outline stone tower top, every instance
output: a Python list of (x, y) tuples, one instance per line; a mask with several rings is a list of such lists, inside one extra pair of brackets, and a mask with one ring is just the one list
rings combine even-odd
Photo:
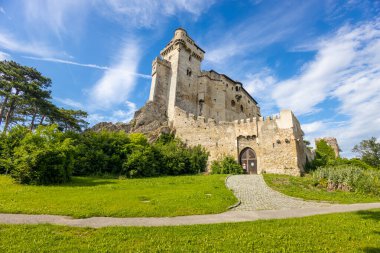
[(184, 48), (185, 50), (190, 52), (191, 57), (193, 57), (201, 61), (203, 60), (205, 51), (198, 46), (194, 41), (194, 40), (189, 37), (185, 29), (181, 28), (177, 28), (174, 33), (174, 37), (171, 40), (160, 53), (161, 57), (165, 59), (174, 49), (179, 49)]

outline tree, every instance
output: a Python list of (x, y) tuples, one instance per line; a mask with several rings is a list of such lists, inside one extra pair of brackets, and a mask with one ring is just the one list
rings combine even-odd
[(51, 97), (50, 93), (51, 80), (43, 75), (34, 68), (19, 65), (19, 64), (13, 61), (0, 61), (0, 95), (1, 99), (0, 116), (0, 124), (4, 123), (4, 133), (8, 130), (11, 124), (14, 123), (26, 121), (30, 121), (32, 124), (31, 128), (33, 128), (34, 123), (42, 104), (45, 104)]
[(373, 167), (380, 168), (380, 144), (375, 137), (373, 137), (367, 140), (363, 140), (357, 145), (355, 145), (352, 151), (360, 156), (363, 161)]

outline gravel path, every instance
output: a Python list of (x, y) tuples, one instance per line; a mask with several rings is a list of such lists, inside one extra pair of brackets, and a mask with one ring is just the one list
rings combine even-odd
[(266, 185), (262, 175), (232, 175), (226, 181), (227, 187), (233, 190), (234, 194), (241, 202), (241, 204), (232, 210), (248, 211), (259, 210), (274, 210), (295, 209), (306, 208), (327, 207), (331, 206), (331, 204), (320, 202), (306, 201), (288, 196), (273, 190)]
[(0, 214), (0, 224), (51, 224), (72, 226), (79, 227), (89, 227), (96, 228), (112, 226), (141, 226), (145, 227), (158, 226), (172, 226), (202, 224), (210, 224), (232, 222), (239, 222), (272, 219), (281, 219), (311, 216), (311, 215), (348, 212), (380, 208), (380, 203), (366, 203), (346, 205), (331, 204), (305, 201), (298, 199), (286, 196), (271, 189), (266, 185), (262, 177), (258, 175), (238, 175), (229, 177), (226, 181), (227, 186), (230, 187), (241, 201), (240, 205), (227, 212), (219, 214), (167, 217), (131, 218), (94, 217), (85, 219), (75, 219), (66, 216), (50, 215), (5, 214)]

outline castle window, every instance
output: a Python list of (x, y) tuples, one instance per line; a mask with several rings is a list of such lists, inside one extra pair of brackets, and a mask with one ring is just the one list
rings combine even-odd
[(192, 58), (190, 54), (189, 59), (190, 62)]
[(190, 76), (191, 76), (192, 72), (190, 68), (188, 68), (187, 71), (187, 75)]
[(236, 91), (239, 91), (239, 87), (237, 86), (235, 87)]
[(243, 105), (240, 106), (241, 112), (245, 112), (244, 111)]
[(235, 101), (233, 99), (231, 102), (231, 106), (234, 107), (235, 107)]

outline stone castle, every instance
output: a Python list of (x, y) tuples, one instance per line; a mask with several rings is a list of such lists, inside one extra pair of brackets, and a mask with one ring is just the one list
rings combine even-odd
[(228, 156), (234, 157), (243, 167), (246, 173), (259, 174), (264, 172), (294, 175), (302, 175), (306, 161), (312, 159), (312, 154), (303, 141), (303, 132), (299, 122), (290, 110), (282, 110), (278, 115), (264, 118), (261, 114), (257, 101), (246, 91), (241, 83), (213, 70), (207, 71), (201, 71), (201, 65), (205, 52), (189, 36), (184, 29), (179, 28), (175, 32), (174, 36), (171, 40), (152, 63), (152, 79), (149, 99), (146, 105), (135, 113), (135, 117), (130, 124), (121, 124), (101, 123), (97, 128), (106, 128), (115, 130), (122, 129), (129, 132), (172, 132), (190, 146), (199, 144), (205, 147), (210, 153), (209, 162)]

